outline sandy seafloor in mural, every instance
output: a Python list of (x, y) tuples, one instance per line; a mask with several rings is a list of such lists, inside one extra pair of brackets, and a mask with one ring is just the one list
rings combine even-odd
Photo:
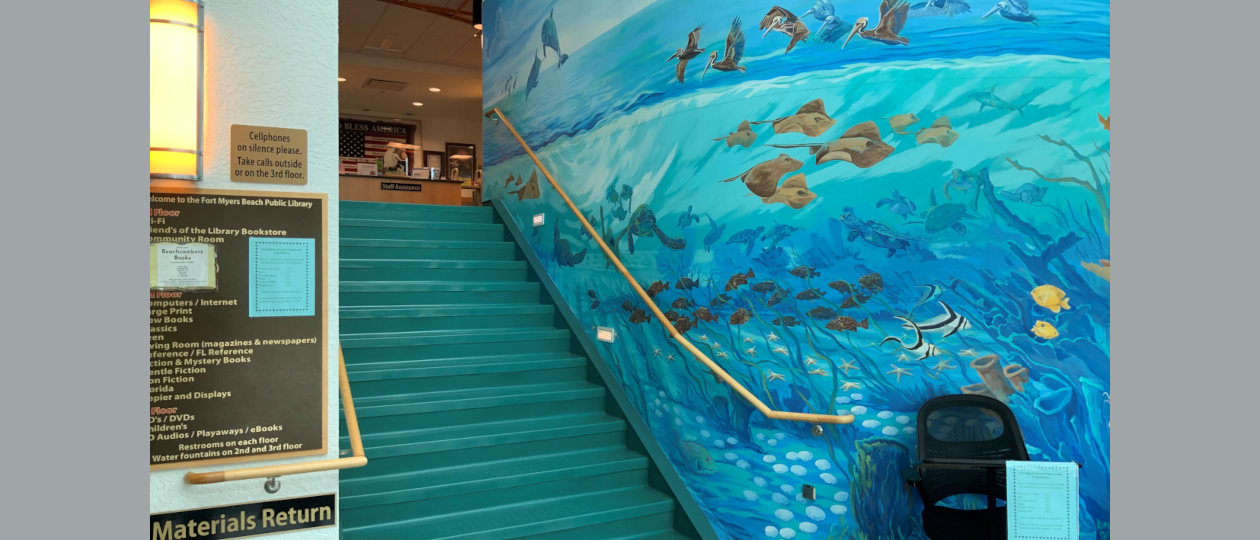
[[(1110, 133), (1098, 119), (1110, 115), (1110, 63), (1096, 27), (1073, 38), (1071, 29), (1097, 22), (1098, 2), (1067, 3), (1094, 18), (1063, 26), (1063, 5), (1041, 14), (1041, 27), (980, 17), (988, 5), (954, 17), (933, 17), (933, 37), (916, 40), (916, 17), (906, 27), (910, 47), (807, 42), (783, 56), (786, 35), (762, 38), (756, 27), (765, 2), (739, 2), (693, 17), (675, 12), (666, 24), (643, 26), (665, 2), (658, 1), (577, 51), (561, 66), (543, 66), (529, 98), (522, 89), (492, 98), (498, 64), (487, 65), (487, 105), (503, 107), (579, 207), (602, 229), (642, 286), (670, 284), (654, 300), (692, 328), (685, 335), (774, 409), (856, 415), (857, 421), (814, 438), (805, 423), (765, 421), (667, 337), (658, 321), (641, 316), (641, 304), (544, 180), (540, 198), (518, 200), (516, 177), (534, 174), (532, 162), (504, 142), (505, 128), (486, 121), (488, 195), (504, 199), (523, 226), (532, 214), (547, 212), (547, 226), (533, 230), (532, 245), (580, 318), (591, 326), (612, 326), (620, 337), (600, 350), (720, 533), (735, 538), (923, 538), (917, 513), (897, 473), (914, 458), (916, 411), (927, 398), (970, 391), (1010, 400), (1034, 460), (1081, 462), (1082, 538), (1109, 538), (1110, 236)], [(711, 71), (695, 86), (707, 57), (695, 58), (683, 86), (663, 59), (684, 43), (688, 28), (659, 38), (656, 33), (707, 22), (703, 44), (718, 48), (733, 15), (741, 15), (749, 41), (748, 76)], [(874, 122), (881, 135), (865, 147), (892, 146), (892, 154), (864, 169), (842, 160), (816, 164), (808, 149), (769, 146), (831, 142), (864, 122)], [(756, 138), (749, 148), (716, 141), (747, 121), (783, 118), (818, 98), (835, 124), (817, 137), (773, 131), (771, 124), (752, 125)], [(736, 176), (784, 153), (791, 158), (776, 186), (802, 173), (807, 192), (791, 198), (800, 209), (755, 195)], [(944, 321), (959, 332), (923, 334), (938, 351), (914, 345), (916, 333), (900, 316), (926, 328), (948, 313), (946, 307), (968, 321)], [(1031, 294), (1045, 284), (1063, 291), (1071, 307), (1053, 312)], [(811, 68), (807, 61), (825, 47), (827, 56), (853, 54), (853, 63)], [(639, 66), (650, 53), (653, 66), (642, 82), (631, 83), (621, 70)], [(604, 45), (613, 37), (635, 35), (614, 64)], [(945, 116), (954, 135), (920, 132)], [(878, 11), (874, 1), (837, 4), (855, 11)], [(816, 502), (798, 498), (802, 483), (818, 487)], [(892, 128), (906, 113), (919, 119), (897, 135)], [(1019, 164), (1051, 178), (1072, 177), (1085, 183), (1049, 182)], [(564, 45), (564, 13), (553, 15)], [(974, 55), (959, 39), (977, 35)], [(1049, 54), (1056, 47), (1074, 47), (1070, 54)], [(950, 45), (927, 51), (934, 39)]]

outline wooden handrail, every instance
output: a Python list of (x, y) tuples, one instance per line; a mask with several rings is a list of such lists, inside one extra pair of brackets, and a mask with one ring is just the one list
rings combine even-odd
[(650, 309), (655, 317), (668, 331), (670, 336), (715, 374), (721, 381), (726, 383), (750, 404), (768, 418), (778, 420), (804, 421), (819, 424), (850, 424), (855, 420), (853, 415), (834, 415), (786, 412), (774, 410), (766, 405), (684, 337), (672, 324), (603, 240), (602, 236), (588, 221), (502, 112), (497, 107), (484, 114), (489, 119), (497, 115), (540, 170), (551, 185), (564, 201), (618, 271)]
[(231, 481), (275, 477), (306, 473), (362, 467), (367, 464), (368, 460), (364, 452), (343, 355), (339, 346), (338, 354), (339, 370), (339, 387), (352, 449), (352, 457), (279, 465), (264, 466), (203, 473), (189, 472), (185, 475), (185, 481), (190, 484), (210, 484)]

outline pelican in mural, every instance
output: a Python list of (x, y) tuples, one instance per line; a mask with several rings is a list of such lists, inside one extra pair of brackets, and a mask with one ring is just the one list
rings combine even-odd
[(1037, 17), (1030, 11), (1028, 0), (1004, 0), (999, 2), (985, 14), (980, 18), (984, 19), (995, 13), (1006, 19), (1018, 22), (1028, 22), (1037, 25)]
[(738, 65), (743, 56), (746, 42), (740, 19), (736, 17), (733, 21), (727, 37), (724, 53), (724, 58), (719, 61), (717, 51), (710, 52), (709, 61), (701, 76), (702, 81), (709, 67), (721, 71), (738, 71), (743, 74), (747, 67)]
[(909, 18), (945, 15), (951, 17), (957, 14), (970, 13), (970, 4), (964, 0), (928, 0), (910, 6), (909, 13)]
[(816, 19), (823, 22), (815, 33), (816, 42), (832, 43), (837, 41), (851, 30), (853, 25), (835, 15), (835, 7), (830, 0), (817, 0), (815, 6), (803, 14), (801, 18), (806, 18), (812, 15)]
[(856, 35), (869, 40), (890, 45), (908, 45), (909, 39), (899, 35), (906, 23), (909, 4), (904, 0), (883, 0), (880, 6), (880, 14), (879, 21), (874, 30), (865, 30), (869, 20), (865, 17), (858, 18), (842, 48)]
[(677, 51), (667, 59), (667, 62), (678, 58), (678, 63), (676, 67), (676, 75), (677, 79), (680, 83), (684, 82), (686, 66), (689, 60), (694, 58), (705, 52), (705, 49), (698, 46), (700, 35), (703, 25), (701, 25), (688, 34), (688, 42), (686, 47), (677, 49)]
[(791, 51), (797, 43), (803, 41), (809, 37), (810, 31), (801, 19), (780, 6), (774, 6), (760, 22), (759, 29), (764, 30), (763, 39), (772, 31), (777, 31), (788, 36), (792, 39), (787, 46), (785, 53)]

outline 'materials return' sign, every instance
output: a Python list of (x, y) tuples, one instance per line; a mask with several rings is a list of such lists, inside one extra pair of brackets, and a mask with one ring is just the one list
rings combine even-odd
[(150, 515), (150, 540), (179, 540), (194, 538), (209, 540), (230, 539), (264, 535), (296, 530), (330, 527), (336, 526), (336, 495), (331, 493), (299, 498), (265, 501), (228, 506), (197, 509)]

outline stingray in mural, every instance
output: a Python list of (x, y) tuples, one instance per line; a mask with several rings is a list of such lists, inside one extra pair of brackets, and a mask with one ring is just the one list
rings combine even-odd
[(554, 242), (553, 260), (560, 266), (572, 267), (583, 262), (588, 250), (584, 249), (577, 253), (573, 253), (568, 241), (561, 238), (559, 221), (556, 221), (554, 228), (554, 234), (553, 238)]
[(670, 56), (666, 61), (678, 60), (676, 67), (676, 78), (680, 83), (685, 82), (685, 72), (687, 64), (690, 60), (705, 52), (705, 48), (697, 46), (703, 26), (702, 24), (688, 34), (688, 39), (686, 47), (677, 49), (675, 53)]
[(872, 121), (867, 121), (852, 127), (838, 139), (825, 143), (786, 145), (768, 145), (778, 148), (808, 148), (811, 155), (815, 156), (816, 165), (834, 161), (844, 161), (852, 163), (860, 168), (868, 168), (880, 162), (893, 152), (894, 147), (882, 141), (879, 127)]
[(773, 6), (763, 18), (759, 25), (759, 29), (764, 30), (763, 39), (772, 31), (783, 33), (791, 38), (784, 53), (790, 52), (796, 44), (808, 38), (810, 34), (810, 30), (801, 19), (786, 9), (779, 6)]
[(983, 19), (988, 17), (996, 12), (1001, 17), (1017, 22), (1027, 22), (1037, 26), (1037, 16), (1030, 11), (1028, 0), (1003, 0), (995, 5), (980, 18)]
[(866, 17), (859, 18), (842, 46), (843, 49), (855, 35), (868, 40), (889, 45), (908, 45), (909, 39), (899, 35), (907, 21), (909, 4), (904, 0), (882, 0), (879, 10), (879, 22), (873, 30), (866, 30), (869, 23)]
[(737, 16), (733, 21), (726, 40), (723, 59), (719, 61), (717, 51), (710, 52), (709, 61), (701, 76), (702, 81), (710, 66), (716, 70), (728, 72), (733, 71), (746, 72), (746, 67), (738, 65), (743, 56), (746, 42), (740, 20)]
[(927, 17), (944, 15), (950, 17), (957, 14), (970, 13), (970, 4), (963, 0), (929, 0), (911, 5), (908, 12), (908, 18)]
[(815, 199), (818, 195), (809, 189), (804, 174), (796, 174), (785, 181), (777, 188), (772, 196), (761, 198), (763, 203), (768, 204), (781, 203), (798, 210), (807, 205)]
[(893, 115), (884, 119), (888, 120), (894, 134), (901, 135), (913, 134), (916, 132), (909, 132), (906, 128), (911, 125), (918, 123), (919, 119), (916, 114), (910, 113)]
[(514, 194), (518, 196), (518, 202), (527, 199), (536, 199), (540, 197), (540, 188), (537, 176), (537, 171), (531, 172), (531, 178), (519, 190), (508, 192), (510, 194)]
[(918, 144), (936, 143), (943, 147), (948, 147), (954, 143), (959, 137), (958, 132), (952, 129), (952, 126), (948, 117), (943, 116), (939, 118), (928, 128), (923, 129), (918, 132), (915, 137)]
[(541, 60), (538, 56), (536, 51), (534, 62), (527, 78), (526, 95), (527, 100), (534, 87), (535, 89), (538, 85), (539, 68), (541, 64)]
[(554, 20), (554, 9), (552, 9), (548, 18), (543, 24), (541, 31), (541, 37), (543, 45), (543, 55), (546, 56), (546, 49), (549, 47), (554, 50), (559, 57), (558, 67), (562, 66), (568, 60), (569, 55), (561, 53), (558, 34)]
[(780, 181), (785, 174), (801, 169), (803, 163), (785, 154), (781, 154), (777, 157), (760, 163), (738, 175), (718, 182), (731, 182), (737, 179), (741, 180), (752, 193), (760, 197), (773, 197)]
[(823, 100), (819, 98), (811, 101), (800, 107), (795, 114), (777, 119), (751, 122), (752, 126), (767, 123), (772, 123), (775, 134), (794, 133), (802, 133), (810, 137), (817, 137), (829, 129), (835, 124), (835, 120), (826, 113)]
[(514, 175), (510, 173), (505, 182), (504, 186), (505, 188), (511, 184), (515, 181)]
[(751, 130), (751, 125), (749, 121), (745, 120), (739, 126), (736, 131), (729, 134), (728, 136), (715, 138), (714, 141), (725, 141), (728, 148), (738, 145), (748, 148), (751, 147), (757, 136), (755, 132)]

